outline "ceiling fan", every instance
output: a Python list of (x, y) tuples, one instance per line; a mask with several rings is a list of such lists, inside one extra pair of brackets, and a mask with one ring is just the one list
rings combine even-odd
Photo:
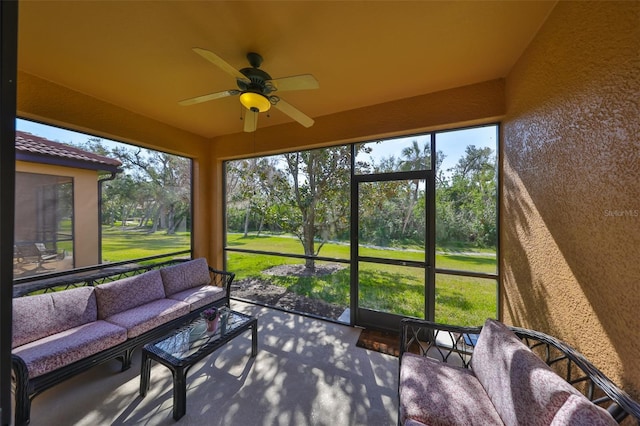
[(244, 123), (244, 132), (252, 132), (256, 130), (258, 114), (269, 110), (273, 106), (304, 126), (309, 127), (314, 124), (314, 120), (273, 93), (277, 92), (299, 90), (317, 89), (320, 85), (313, 75), (307, 74), (274, 79), (267, 73), (259, 68), (263, 61), (262, 56), (257, 53), (251, 52), (247, 54), (248, 61), (251, 66), (238, 70), (214, 53), (200, 48), (193, 48), (193, 51), (232, 76), (236, 78), (238, 89), (232, 89), (200, 96), (180, 101), (180, 105), (186, 106), (226, 97), (239, 95), (241, 104), (246, 108)]

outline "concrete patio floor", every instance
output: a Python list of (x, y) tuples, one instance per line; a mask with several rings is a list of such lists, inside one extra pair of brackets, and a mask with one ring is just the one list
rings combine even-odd
[(259, 333), (259, 350), (256, 358), (250, 358), (251, 347), (250, 332), (231, 341), (228, 345), (196, 364), (188, 373), (187, 414), (176, 423), (172, 417), (172, 380), (170, 370), (154, 363), (151, 373), (151, 387), (145, 399), (139, 396), (140, 352), (136, 352), (132, 369), (119, 372), (119, 361), (110, 361), (48, 390), (34, 399), (31, 416), (31, 425), (226, 425), (395, 425), (397, 421), (397, 358), (356, 347), (359, 329), (235, 301), (231, 305), (235, 309), (258, 317)]

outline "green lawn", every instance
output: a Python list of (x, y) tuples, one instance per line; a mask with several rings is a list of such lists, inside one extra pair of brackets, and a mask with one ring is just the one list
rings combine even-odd
[[(424, 271), (419, 268), (368, 263), (361, 263), (359, 270), (359, 306), (408, 316), (423, 317), (424, 301)], [(303, 260), (277, 256), (228, 252), (227, 269), (236, 273), (236, 280), (252, 277), (259, 278), (308, 297), (321, 299), (340, 306), (348, 307), (350, 295), (350, 269), (345, 262), (343, 269), (332, 274), (318, 277), (274, 276), (263, 273), (269, 268), (284, 264), (302, 264)], [(479, 325), (488, 317), (496, 317), (496, 281), (437, 273), (436, 278), (436, 321), (461, 325)], [(190, 249), (190, 236), (187, 232), (168, 236), (164, 232), (150, 233), (132, 228), (124, 230), (120, 227), (103, 227), (103, 261), (115, 262), (165, 253)], [(251, 236), (243, 238), (241, 234), (228, 234), (228, 246), (233, 247), (291, 254), (303, 254), (302, 244), (295, 238), (286, 236)], [(496, 271), (495, 253), (468, 253), (461, 251), (436, 254), (436, 267), (446, 269), (492, 273)], [(377, 248), (363, 248), (360, 253), (365, 256), (423, 261), (423, 254), (416, 250), (388, 250)], [(326, 243), (320, 252), (321, 256), (349, 260), (349, 244)]]
[(143, 229), (126, 229), (124, 230), (120, 227), (110, 227), (104, 226), (102, 229), (102, 256), (104, 262), (116, 262), (153, 256), (160, 254), (181, 251), (190, 249), (190, 233), (186, 232), (179, 232), (173, 235), (168, 235), (162, 231), (154, 233), (150, 233)]
[[(424, 273), (423, 269), (399, 266), (361, 263), (359, 270), (359, 306), (416, 317), (423, 317), (424, 301)], [(290, 289), (296, 293), (346, 307), (349, 306), (350, 269), (346, 268), (329, 276), (315, 277), (280, 277), (264, 274), (265, 270), (281, 264), (301, 264), (302, 260), (276, 256), (228, 252), (227, 268), (236, 273), (236, 280), (251, 277), (259, 278)], [(436, 321), (461, 325), (481, 325), (487, 317), (496, 317), (496, 281), (443, 274), (436, 274)], [(248, 249), (297, 254), (302, 254), (302, 246), (296, 238), (277, 236), (253, 236), (243, 237), (239, 234), (228, 234), (228, 246)], [(449, 254), (437, 254), (436, 259), (437, 268), (479, 272), (496, 273), (496, 257), (490, 253), (479, 253), (467, 254), (462, 251)], [(423, 254), (416, 251), (388, 250), (372, 248), (361, 249), (361, 254), (368, 256), (409, 260), (423, 260)], [(328, 243), (323, 246), (320, 256), (349, 260), (349, 245)]]

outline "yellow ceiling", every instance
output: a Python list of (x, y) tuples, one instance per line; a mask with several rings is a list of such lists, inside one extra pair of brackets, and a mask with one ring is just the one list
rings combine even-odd
[[(211, 50), (239, 69), (248, 66), (245, 56), (248, 51), (258, 52), (265, 58), (261, 68), (275, 78), (310, 73), (320, 82), (320, 89), (282, 93), (281, 97), (313, 118), (334, 113), (504, 77), (531, 41), (556, 3), (552, 1), (259, 1), (21, 1), (19, 8), (19, 70), (148, 117), (205, 137), (211, 137), (242, 132), (241, 107), (237, 96), (185, 107), (177, 105), (179, 100), (237, 87), (233, 78), (193, 52), (193, 46)], [(268, 116), (260, 114), (258, 128), (293, 121), (280, 111), (272, 109)]]

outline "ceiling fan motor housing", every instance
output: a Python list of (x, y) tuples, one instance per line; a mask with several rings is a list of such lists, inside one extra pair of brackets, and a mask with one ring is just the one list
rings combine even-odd
[(266, 83), (272, 79), (268, 73), (256, 68), (244, 68), (239, 71), (246, 76), (249, 81), (237, 79), (237, 86), (243, 91), (250, 91), (266, 95), (267, 95), (276, 89), (273, 86)]

